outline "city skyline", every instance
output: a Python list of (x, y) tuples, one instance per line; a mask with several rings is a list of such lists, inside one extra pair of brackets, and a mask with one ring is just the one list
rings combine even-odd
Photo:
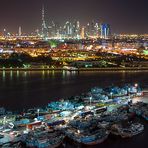
[(1, 33), (5, 27), (9, 32), (17, 32), (20, 25), (22, 28), (23, 32), (28, 33), (37, 29), (41, 29), (41, 25), (42, 21), (41, 16), (42, 5), (45, 4), (45, 17), (47, 25), (53, 20), (58, 22), (62, 24), (68, 20), (72, 21), (74, 20), (78, 20), (82, 22), (81, 25), (83, 25), (93, 20), (97, 20), (99, 23), (103, 22), (110, 24), (112, 27), (112, 33), (139, 33), (141, 34), (148, 33), (147, 30), (148, 22), (146, 18), (146, 8), (147, 0), (138, 1), (130, 0), (121, 1), (113, 0), (109, 1), (95, 0), (84, 0), (77, 1), (79, 0), (68, 2), (67, 0), (61, 1), (55, 0), (57, 1), (49, 0), (32, 0), (30, 1), (26, 0), (22, 0), (21, 3), (17, 0), (13, 0), (13, 2), (8, 2), (8, 0), (2, 0), (0, 7), (0, 14), (1, 22), (0, 29)]

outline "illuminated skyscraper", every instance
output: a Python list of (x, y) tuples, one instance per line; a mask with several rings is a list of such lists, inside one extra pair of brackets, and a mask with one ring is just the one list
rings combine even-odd
[(55, 22), (54, 25), (54, 31), (55, 37), (60, 37), (60, 26), (58, 22)]
[(90, 35), (90, 24), (88, 23), (86, 27), (86, 36), (89, 37)]
[(84, 39), (85, 37), (85, 29), (86, 28), (82, 27), (81, 34), (81, 39)]
[(19, 27), (18, 34), (20, 36), (22, 36), (22, 31), (21, 27)]
[(39, 31), (39, 29), (37, 29), (35, 30), (36, 36), (40, 36)]
[(48, 27), (46, 26), (45, 15), (44, 4), (42, 7), (42, 34), (41, 34), (44, 39), (48, 37)]
[(101, 38), (102, 38), (106, 39), (110, 37), (111, 33), (111, 29), (109, 24), (101, 24), (101, 28), (100, 26), (101, 30)]
[(98, 23), (95, 23), (95, 21), (91, 21), (93, 22), (88, 23), (86, 27), (86, 36), (89, 37), (94, 37), (98, 36), (99, 32), (99, 27)]
[(95, 36), (95, 22), (93, 20), (90, 24), (90, 36)]
[(72, 34), (74, 35), (71, 35), (75, 38), (79, 38), (80, 36), (80, 22), (78, 21), (74, 21), (72, 28)]
[(71, 22), (68, 21), (65, 23), (64, 30), (65, 37), (72, 37), (72, 29), (73, 31)]
[(6, 37), (7, 35), (6, 29), (4, 28), (3, 32), (3, 36)]
[(96, 23), (94, 27), (95, 33), (94, 31), (94, 36), (98, 37), (100, 34), (100, 28), (99, 23)]

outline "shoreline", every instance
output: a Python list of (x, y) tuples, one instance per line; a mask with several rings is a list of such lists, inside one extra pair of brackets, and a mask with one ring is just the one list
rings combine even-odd
[(111, 72), (122, 71), (120, 72), (125, 71), (125, 72), (128, 71), (148, 71), (148, 67), (130, 67), (122, 68), (118, 67), (114, 67), (112, 68), (85, 68), (73, 69), (57, 68), (0, 68), (0, 71), (68, 71), (72, 72), (74, 71), (79, 72), (83, 71), (81, 72), (86, 71), (113, 71)]

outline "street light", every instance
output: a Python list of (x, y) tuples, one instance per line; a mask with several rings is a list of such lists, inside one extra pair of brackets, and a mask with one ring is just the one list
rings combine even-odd
[(3, 121), (4, 126), (6, 123), (6, 116), (4, 116)]
[[(138, 85), (139, 84), (135, 83), (136, 93), (139, 93), (138, 92)], [(136, 94), (136, 95), (137, 95), (138, 94)]]
[(111, 98), (112, 100), (113, 93), (111, 91), (110, 96), (111, 94)]
[(37, 109), (38, 116), (39, 118), (39, 115), (40, 109)]
[(91, 107), (92, 96), (90, 96), (90, 105)]
[(136, 89), (138, 86), (138, 84), (136, 82), (135, 85)]

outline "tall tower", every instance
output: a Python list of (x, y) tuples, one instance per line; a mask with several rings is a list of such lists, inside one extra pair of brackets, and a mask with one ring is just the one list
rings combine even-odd
[(3, 36), (6, 37), (7, 35), (6, 29), (4, 28), (3, 32)]
[(85, 37), (85, 29), (86, 28), (82, 27), (81, 34), (81, 39), (84, 39)]
[(64, 28), (65, 36), (66, 37), (72, 37), (72, 26), (71, 22), (67, 21), (65, 24)]
[(19, 37), (22, 36), (22, 30), (20, 26), (18, 32)]
[(46, 25), (45, 18), (45, 13), (44, 4), (42, 7), (42, 37), (44, 38), (48, 37), (48, 29)]
[(101, 38), (107, 39), (108, 38), (111, 36), (111, 28), (109, 24), (101, 24)]

